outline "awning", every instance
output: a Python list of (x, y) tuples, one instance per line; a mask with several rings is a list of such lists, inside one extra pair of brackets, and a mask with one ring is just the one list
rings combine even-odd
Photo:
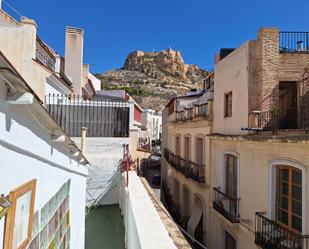
[(201, 203), (200, 202), (196, 202), (195, 206), (194, 204), (193, 212), (191, 212), (191, 216), (189, 220), (187, 225), (188, 231), (189, 234), (193, 237), (194, 237), (194, 233), (197, 226), (198, 225), (203, 213), (203, 208)]

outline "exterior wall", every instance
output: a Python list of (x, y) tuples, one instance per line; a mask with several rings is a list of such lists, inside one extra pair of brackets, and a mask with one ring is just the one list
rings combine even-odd
[[(123, 144), (129, 144), (129, 138), (115, 138), (93, 137), (87, 137), (85, 145), (85, 153), (84, 153), (91, 164), (89, 171), (87, 186), (86, 206), (91, 206), (95, 204), (102, 205), (119, 204), (118, 193), (118, 188), (117, 183), (121, 177), (120, 166), (120, 161), (123, 157)], [(79, 147), (81, 143), (81, 138), (79, 137), (72, 138)]]
[[(241, 131), (241, 128), (248, 128), (248, 108), (249, 98), (248, 94), (249, 78), (249, 74), (248, 70), (249, 64), (249, 55), (250, 43), (247, 43), (234, 51), (215, 65), (214, 104), (214, 113), (213, 129), (214, 133), (225, 134), (235, 134), (246, 133)], [(224, 98), (226, 93), (230, 92), (232, 91), (232, 117), (224, 117)]]
[(0, 49), (3, 53), (27, 82), (29, 82), (30, 86), (36, 93), (42, 101), (44, 100), (45, 90), (45, 80), (52, 74), (47, 69), (43, 69), (43, 67), (34, 61), (35, 57), (36, 45), (36, 33), (37, 27), (34, 21), (29, 19), (25, 19), (20, 23), (13, 24), (7, 25), (7, 21), (11, 21), (5, 12), (0, 11), (0, 20), (6, 20), (6, 21), (0, 22)]
[(80, 95), (82, 94), (83, 80), (83, 53), (84, 31), (80, 29), (75, 28), (67, 27), (66, 33), (65, 50), (65, 74), (72, 80), (74, 93)]
[(279, 30), (275, 28), (263, 28), (259, 31), (258, 38), (258, 54), (260, 59), (259, 72), (259, 82), (261, 89), (259, 101), (261, 110), (263, 111), (267, 111), (274, 105), (279, 102), (279, 92), (278, 77), (279, 55)]
[(140, 123), (141, 123), (141, 116), (142, 112), (138, 107), (134, 106), (134, 121)]
[(94, 87), (95, 91), (100, 91), (101, 89), (101, 81), (92, 74), (90, 73), (89, 72), (88, 77), (90, 80), (91, 80)]
[[(2, 162), (0, 168), (0, 175), (5, 176), (0, 182), (1, 193), (7, 195), (12, 190), (24, 183), (32, 179), (37, 179), (34, 211), (41, 209), (68, 179), (71, 179), (70, 204), (69, 202), (71, 221), (71, 248), (76, 248), (80, 249), (84, 248), (85, 212), (84, 204), (87, 170), (84, 166), (80, 165), (70, 157), (70, 149), (59, 143), (55, 144), (51, 143), (51, 133), (44, 128), (32, 118), (26, 106), (8, 106), (5, 102), (5, 95), (6, 91), (4, 85), (0, 83), (0, 153), (2, 158)], [(4, 219), (0, 219), (0, 247), (3, 247)]]
[[(292, 143), (273, 141), (268, 140), (254, 141), (224, 138), (225, 137), (218, 138), (210, 137), (211, 153), (210, 159), (211, 165), (211, 173), (210, 182), (211, 188), (215, 187), (222, 186), (224, 152), (232, 152), (239, 156), (239, 194), (240, 200), (239, 205), (240, 223), (232, 225), (216, 211), (212, 209), (211, 222), (213, 228), (211, 236), (212, 240), (210, 248), (222, 248), (220, 244), (224, 237), (219, 236), (222, 232), (222, 228), (225, 227), (234, 235), (239, 244), (238, 249), (257, 248), (254, 244), (254, 234), (255, 212), (266, 212), (268, 217), (275, 219), (271, 210), (272, 202), (276, 199), (270, 197), (271, 190), (274, 182), (271, 182), (271, 163), (278, 161), (282, 164), (294, 164), (301, 165), (305, 170), (304, 174), (308, 181), (309, 157), (308, 153), (309, 143)], [(309, 204), (308, 186), (303, 192), (305, 196), (303, 196), (307, 208)], [(303, 219), (306, 224), (304, 234), (309, 233), (309, 225), (305, 218), (309, 215), (306, 210), (305, 215)]]
[(195, 198), (198, 197), (203, 202), (203, 216), (204, 240), (208, 247), (209, 233), (209, 211), (210, 207), (209, 198), (209, 189), (208, 184), (210, 180), (209, 169), (209, 146), (207, 134), (211, 134), (211, 127), (208, 120), (201, 120), (196, 122), (172, 123), (167, 123), (163, 124), (162, 143), (162, 149), (166, 148), (175, 153), (175, 147), (176, 136), (180, 136), (180, 156), (184, 158), (184, 136), (190, 136), (190, 160), (195, 162), (195, 138), (203, 138), (204, 142), (204, 159), (206, 180), (206, 184), (200, 184), (189, 178), (186, 178), (182, 173), (177, 171), (169, 165), (164, 157), (161, 161), (161, 175), (162, 179), (168, 186), (175, 201), (175, 180), (177, 180), (179, 184), (179, 200), (181, 215), (186, 215), (184, 212), (184, 205), (185, 207), (183, 196), (183, 188), (185, 187), (189, 193), (189, 204), (188, 202), (189, 215), (192, 215), (195, 204)]
[(155, 249), (160, 248), (173, 249), (177, 248), (174, 243), (162, 222), (162, 221), (151, 200), (143, 184), (135, 172), (129, 172), (129, 186), (125, 188), (126, 180), (123, 176), (120, 185), (121, 185), (119, 194), (120, 200), (120, 206), (123, 214), (126, 233), (126, 244), (128, 249), (138, 249), (142, 248), (149, 249)]

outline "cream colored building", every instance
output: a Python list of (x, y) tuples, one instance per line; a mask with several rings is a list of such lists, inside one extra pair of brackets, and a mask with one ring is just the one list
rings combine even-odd
[[(162, 164), (162, 176), (167, 206), (173, 206), (169, 209), (178, 222), (185, 227), (191, 235), (200, 230), (201, 225), (194, 221), (201, 217), (198, 203), (202, 203), (203, 221), (203, 243), (209, 249), (254, 249), (258, 248), (269, 249), (309, 249), (309, 224), (308, 220), (309, 200), (308, 176), (309, 158), (309, 137), (307, 133), (309, 129), (309, 86), (308, 82), (309, 62), (309, 32), (282, 32), (274, 28), (261, 28), (258, 33), (257, 39), (248, 41), (236, 49), (223, 49), (215, 57), (213, 108), (210, 108), (206, 119), (196, 119), (193, 106), (199, 96), (179, 97), (169, 103), (163, 111), (163, 141), (164, 157)], [(205, 181), (199, 182), (193, 173), (189, 161), (202, 162), (204, 171)], [(182, 217), (190, 217), (187, 224)], [(192, 224), (197, 225), (192, 233)], [(208, 108), (212, 102), (208, 100)]]
[(223, 50), (216, 57), (214, 87), (214, 107), (213, 134), (209, 136), (210, 142), (210, 158), (209, 156), (211, 198), (212, 206), (209, 216), (211, 225), (208, 248), (221, 249), (282, 248), (304, 249), (309, 248), (308, 238), (302, 235), (309, 234), (308, 212), (309, 208), (308, 181), (309, 153), (309, 138), (305, 132), (309, 127), (308, 92), (308, 80), (307, 73), (309, 64), (308, 43), (308, 33), (296, 32), (280, 32), (272, 27), (259, 30), (257, 39), (248, 42), (234, 50)]
[[(209, 155), (209, 148), (207, 135), (212, 133), (212, 118), (213, 82), (210, 75), (209, 80), (208, 88), (199, 93), (178, 97), (170, 101), (163, 111), (163, 122), (162, 147), (164, 156), (161, 162), (161, 168), (163, 187), (165, 194), (165, 201), (170, 211), (178, 223), (193, 237), (200, 243), (205, 245), (208, 239), (209, 231), (208, 216), (210, 205), (209, 200), (209, 168), (206, 162)], [(167, 197), (171, 195), (171, 200)]]

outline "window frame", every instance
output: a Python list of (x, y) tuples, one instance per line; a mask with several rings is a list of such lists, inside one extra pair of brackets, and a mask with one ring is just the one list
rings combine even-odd
[[(293, 216), (297, 216), (296, 217), (301, 219), (301, 223), (303, 224), (303, 216), (300, 217), (299, 215), (293, 213), (293, 208), (292, 204), (293, 200), (293, 191), (292, 193), (293, 182), (292, 177), (293, 179), (293, 172), (297, 172), (302, 174), (302, 171), (294, 167), (286, 165), (278, 165), (276, 168), (276, 181), (275, 186), (276, 184), (275, 191), (276, 195), (275, 206), (275, 218), (276, 222), (290, 230), (291, 230), (297, 233), (302, 233), (302, 228), (301, 231), (300, 231), (294, 228), (293, 227), (292, 222), (293, 224)], [(282, 223), (279, 219), (279, 213), (280, 209), (288, 214), (288, 224), (286, 224)], [(288, 195), (283, 196), (280, 192), (280, 182), (288, 183)], [(288, 170), (288, 181), (280, 181), (279, 174), (279, 170), (284, 170), (284, 169)], [(279, 199), (280, 197), (284, 197), (288, 199), (288, 205), (287, 209), (285, 209), (279, 206)], [(302, 195), (301, 202), (301, 206), (303, 203), (303, 197)], [(301, 185), (301, 191), (303, 188), (301, 183)]]
[[(232, 112), (233, 106), (233, 96), (232, 91), (231, 91), (224, 93), (224, 116), (225, 118), (230, 117), (232, 117), (233, 110)], [(230, 95), (230, 99), (229, 101), (229, 97)]]
[(15, 218), (16, 214), (17, 202), (18, 199), (31, 191), (31, 196), (29, 212), (29, 221), (28, 226), (27, 237), (18, 247), (18, 249), (23, 249), (27, 247), (31, 241), (32, 237), (32, 230), (34, 211), (34, 207), (36, 187), (36, 179), (33, 179), (19, 186), (10, 192), (9, 196), (9, 200), (12, 202), (12, 206), (9, 210), (6, 217), (5, 225), (4, 248), (9, 249), (11, 249), (14, 237), (14, 226)]
[(308, 199), (307, 197), (308, 171), (308, 166), (298, 161), (292, 159), (286, 158), (280, 158), (274, 159), (268, 161), (269, 174), (268, 175), (268, 192), (267, 190), (268, 195), (267, 216), (272, 220), (276, 219), (276, 182), (276, 167), (284, 165), (293, 167), (300, 170), (302, 173), (302, 233), (303, 235), (308, 233), (308, 227), (305, 221), (307, 220), (308, 214), (306, 204)]
[(237, 177), (236, 182), (236, 194), (235, 198), (239, 198), (239, 188), (240, 170), (240, 156), (237, 152), (233, 151), (226, 151), (223, 153), (222, 164), (222, 173), (221, 177), (222, 181), (221, 191), (225, 193), (226, 193), (226, 185), (227, 187), (226, 178), (226, 174), (227, 156), (230, 155), (235, 157), (236, 161), (236, 172), (235, 176)]

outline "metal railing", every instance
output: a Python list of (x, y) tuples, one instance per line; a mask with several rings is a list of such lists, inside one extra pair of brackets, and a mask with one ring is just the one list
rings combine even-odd
[(292, 231), (285, 227), (279, 224), (275, 221), (265, 217), (265, 213), (257, 212), (255, 220), (255, 243), (264, 249), (288, 249), (286, 248), (293, 249), (309, 249), (309, 235), (302, 235), (296, 232)]
[(207, 118), (208, 116), (208, 105), (207, 103), (203, 103), (205, 104), (195, 105), (194, 107), (188, 108), (183, 109), (185, 110), (180, 111), (176, 111), (176, 117), (175, 121), (184, 121), (191, 120), (198, 117), (202, 117)]
[(127, 102), (114, 101), (102, 99), (86, 100), (82, 96), (76, 95), (70, 95), (50, 94), (45, 97), (45, 102), (46, 108), (50, 115), (69, 136), (76, 137), (81, 137), (81, 127), (87, 127), (87, 136), (92, 137), (129, 137), (129, 106)]
[(173, 153), (166, 148), (164, 150), (164, 156), (168, 163), (174, 168), (178, 171), (182, 173), (185, 177), (190, 178), (195, 181), (199, 183), (205, 183), (205, 165), (195, 163), (189, 160), (184, 159), (181, 157)]
[(279, 35), (279, 52), (282, 53), (308, 53), (309, 51), (309, 32), (280, 32)]
[(222, 192), (219, 188), (213, 188), (213, 208), (217, 211), (232, 223), (238, 223), (239, 221), (239, 198), (231, 196), (227, 194)]
[(284, 113), (280, 110), (271, 111), (263, 112), (253, 112), (249, 114), (249, 119), (250, 125), (249, 129), (259, 131), (271, 131), (275, 132), (279, 130), (302, 130), (309, 131), (309, 110), (306, 108), (292, 108), (284, 112)]
[(36, 53), (35, 55), (37, 60), (43, 65), (51, 70), (55, 70), (55, 66), (56, 60), (42, 40), (41, 41), (39, 37), (37, 37), (36, 42)]

